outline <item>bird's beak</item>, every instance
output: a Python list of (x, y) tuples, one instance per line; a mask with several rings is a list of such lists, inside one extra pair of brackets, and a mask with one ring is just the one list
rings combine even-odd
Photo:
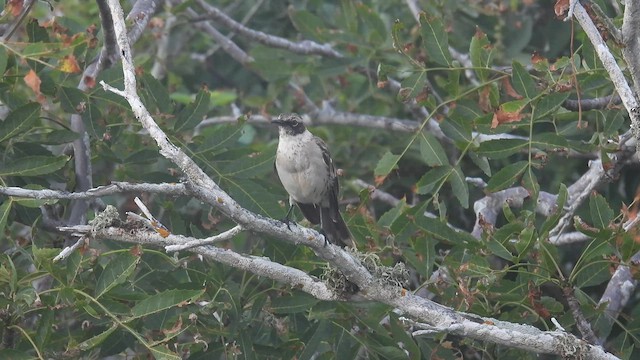
[(271, 124), (274, 124), (280, 126), (284, 124), (283, 120), (282, 120), (278, 118), (271, 120)]

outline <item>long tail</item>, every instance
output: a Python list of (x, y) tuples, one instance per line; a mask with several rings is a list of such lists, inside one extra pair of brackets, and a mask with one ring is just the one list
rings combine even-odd
[(337, 208), (321, 207), (320, 211), (321, 219), (321, 227), (330, 242), (343, 247), (347, 247), (347, 246), (355, 248), (356, 246), (352, 236), (346, 224)]

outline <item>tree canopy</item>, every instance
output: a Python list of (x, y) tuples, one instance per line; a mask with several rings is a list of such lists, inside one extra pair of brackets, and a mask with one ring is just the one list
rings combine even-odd
[[(115, 0), (43, 2), (8, 0), (0, 18), (0, 321), (0, 359), (150, 358), (165, 359), (265, 358), (302, 359), (538, 358), (540, 354), (583, 359), (630, 359), (639, 356), (640, 301), (636, 293), (640, 246), (638, 231), (639, 168), (640, 2), (611, 0), (430, 1), (284, 1), (138, 0), (120, 4)], [(300, 114), (311, 131), (326, 141), (339, 172), (341, 210), (357, 245), (357, 251), (326, 244), (323, 235), (295, 209), (295, 223), (282, 223), (289, 200), (273, 169), (278, 134), (270, 119), (291, 111)]]

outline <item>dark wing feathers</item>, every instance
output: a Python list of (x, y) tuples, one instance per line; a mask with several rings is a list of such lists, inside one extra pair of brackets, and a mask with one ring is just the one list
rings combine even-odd
[(307, 204), (296, 202), (295, 201), (296, 204), (299, 208), (306, 219), (313, 224), (316, 225), (320, 223), (320, 211), (319, 206), (318, 206), (314, 204)]

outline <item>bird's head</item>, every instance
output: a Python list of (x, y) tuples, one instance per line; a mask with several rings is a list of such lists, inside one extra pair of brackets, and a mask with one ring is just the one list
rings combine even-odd
[(304, 133), (306, 129), (303, 122), (301, 117), (298, 114), (293, 113), (289, 114), (280, 114), (277, 119), (272, 120), (272, 123), (279, 126), (280, 134), (284, 134), (292, 136)]

